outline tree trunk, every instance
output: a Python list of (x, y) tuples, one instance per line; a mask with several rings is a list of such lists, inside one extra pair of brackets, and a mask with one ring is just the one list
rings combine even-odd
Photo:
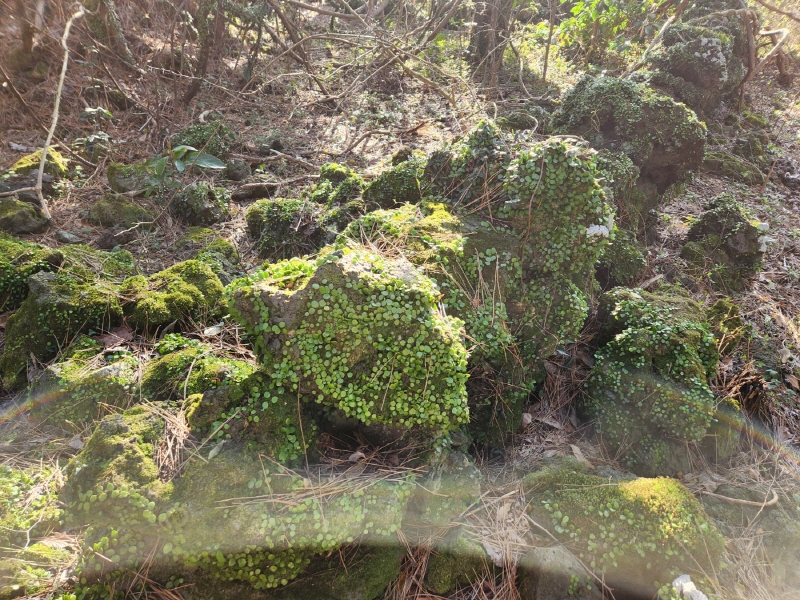
[(102, 43), (115, 53), (122, 62), (133, 68), (138, 67), (125, 39), (120, 19), (113, 0), (85, 0), (84, 6), (89, 14), (87, 20), (91, 31), (98, 39)]
[(469, 60), (475, 68), (475, 75), (485, 85), (488, 90), (496, 89), (498, 72), (502, 68), (503, 54), (508, 40), (512, 17), (513, 0), (485, 0), (477, 3), (473, 20), (475, 24), (471, 34), (469, 46)]
[(26, 54), (31, 54), (33, 49), (34, 35), (34, 29), (25, 6), (25, 0), (15, 0), (15, 15), (21, 26), (21, 35), (22, 51)]

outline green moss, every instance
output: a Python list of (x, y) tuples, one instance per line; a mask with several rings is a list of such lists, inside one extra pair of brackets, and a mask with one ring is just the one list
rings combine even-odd
[(18, 308), (28, 293), (28, 277), (40, 271), (52, 271), (59, 267), (63, 260), (63, 254), (58, 251), (36, 244), (17, 239), (8, 235), (0, 233), (0, 312), (12, 311)]
[(690, 228), (682, 254), (696, 275), (707, 277), (712, 286), (719, 290), (737, 291), (743, 289), (760, 268), (763, 256), (758, 228), (753, 224), (750, 216), (732, 194), (724, 193), (711, 199), (705, 206), (703, 212)]
[(716, 150), (710, 150), (705, 153), (702, 166), (704, 171), (724, 176), (740, 182), (754, 185), (763, 183), (765, 176), (761, 172), (757, 166), (746, 160), (732, 154), (726, 151)]
[(109, 164), (107, 168), (107, 176), (111, 189), (118, 193), (134, 193), (144, 194), (152, 191), (162, 184), (164, 177), (165, 162), (149, 160), (144, 162), (127, 165), (116, 163)]
[(93, 204), (89, 211), (89, 221), (94, 224), (106, 227), (123, 227), (127, 228), (135, 226), (140, 223), (149, 224), (153, 222), (154, 216), (151, 212), (143, 208), (119, 194), (111, 193), (105, 195), (102, 199)]
[(44, 595), (51, 589), (53, 581), (68, 564), (72, 554), (67, 550), (50, 547), (42, 543), (36, 543), (20, 551), (0, 551), (0, 600), (8, 600), (22, 596)]
[(154, 330), (175, 321), (184, 322), (206, 319), (216, 313), (223, 290), (221, 282), (208, 265), (197, 260), (188, 260), (174, 265), (165, 270), (146, 278), (139, 276), (128, 279), (123, 284), (120, 291), (126, 299), (124, 307), (129, 323), (138, 329), (147, 329)]
[(669, 291), (653, 294), (618, 287), (601, 298), (600, 319), (603, 324), (601, 343), (606, 342), (596, 353), (596, 361), (585, 389), (584, 406), (592, 417), (605, 442), (614, 448), (626, 448), (623, 463), (641, 473), (664, 473), (674, 469), (671, 452), (686, 442), (700, 442), (709, 427), (715, 406), (714, 396), (706, 381), (716, 370), (718, 354), (714, 338), (698, 306), (685, 296)]
[(640, 170), (627, 155), (621, 152), (613, 152), (605, 150), (598, 153), (597, 162), (598, 171), (603, 177), (602, 184), (608, 201), (616, 207), (617, 220), (619, 227), (636, 233), (637, 237), (652, 239), (656, 209), (661, 198), (654, 186), (640, 180)]
[(63, 257), (61, 270), (83, 283), (93, 283), (106, 286), (119, 283), (125, 279), (138, 273), (138, 269), (134, 258), (129, 251), (120, 249), (108, 252), (99, 250), (83, 244), (72, 244), (58, 248)]
[(47, 368), (27, 393), (26, 408), (31, 411), (30, 419), (58, 427), (66, 427), (68, 423), (91, 423), (108, 407), (126, 408), (137, 400), (138, 360), (127, 352), (103, 353), (101, 348), (91, 347), (85, 350), (73, 350), (70, 357)]
[(423, 177), (426, 161), (424, 157), (412, 155), (410, 158), (382, 172), (365, 187), (363, 197), (366, 202), (383, 208), (387, 208), (406, 203), (417, 203), (423, 198), (419, 180)]
[(677, 574), (716, 568), (724, 548), (724, 540), (705, 514), (700, 504), (685, 487), (675, 480), (665, 478), (613, 481), (567, 466), (552, 467), (525, 477), (522, 484), (535, 516), (546, 515), (556, 536), (594, 570), (605, 574), (607, 578), (617, 578), (627, 584), (640, 583), (651, 589), (655, 581), (671, 581)]
[(641, 177), (653, 182), (661, 194), (672, 184), (681, 180), (688, 171), (696, 169), (701, 164), (706, 134), (705, 127), (690, 109), (644, 85), (626, 79), (586, 76), (566, 95), (554, 117), (554, 133), (582, 135), (595, 149), (605, 149), (626, 154), (641, 171)]
[(763, 128), (767, 127), (768, 123), (768, 118), (764, 115), (752, 112), (748, 110), (744, 110), (741, 114), (741, 118), (747, 123), (754, 127)]
[(350, 168), (334, 163), (326, 163), (320, 169), (319, 182), (303, 191), (302, 198), (328, 207), (345, 205), (358, 199), (364, 186), (363, 178)]
[(142, 392), (144, 396), (153, 399), (168, 399), (181, 398), (221, 386), (239, 383), (252, 373), (253, 367), (244, 361), (219, 356), (215, 354), (211, 346), (173, 334), (169, 334), (154, 347), (160, 356), (147, 364), (142, 375)]
[[(48, 148), (48, 155), (45, 164), (44, 172), (55, 177), (63, 177), (67, 175), (69, 170), (67, 160), (58, 152), (52, 148)], [(42, 155), (43, 150), (41, 149), (33, 153), (26, 155), (13, 164), (9, 170), (13, 171), (18, 174), (23, 175), (38, 171)]]
[(4, 231), (19, 234), (42, 233), (47, 230), (50, 225), (50, 221), (44, 217), (39, 209), (32, 204), (18, 200), (14, 197), (0, 197), (0, 231)]
[(605, 288), (620, 286), (630, 286), (636, 284), (640, 279), (647, 265), (645, 256), (646, 250), (636, 239), (635, 235), (624, 229), (614, 228), (614, 236), (599, 260), (597, 278)]
[(223, 159), (227, 157), (231, 144), (235, 138), (234, 132), (219, 120), (215, 120), (205, 124), (199, 123), (190, 126), (173, 136), (171, 140), (172, 147), (183, 145), (190, 146), (198, 150), (202, 150), (208, 154)]
[(176, 241), (176, 248), (185, 253), (185, 258), (194, 259), (209, 265), (224, 285), (229, 284), (240, 272), (240, 256), (234, 245), (211, 229), (199, 227), (190, 227), (188, 234)]
[(60, 511), (57, 500), (58, 484), (57, 476), (50, 467), (20, 469), (9, 466), (0, 466), (0, 558), (6, 558), (5, 551), (25, 545), (28, 541), (28, 533), (31, 539), (46, 535), (58, 525)]
[(230, 313), (250, 333), (276, 391), (294, 394), (301, 390), (304, 397), (338, 409), (366, 424), (378, 423), (409, 428), (417, 425), (445, 433), (468, 419), (465, 388), (466, 351), (459, 341), (461, 321), (439, 314), (436, 284), (406, 263), (387, 260), (363, 248), (331, 253), (315, 262), (297, 260), (269, 265), (253, 275), (233, 283), (228, 292)]
[(4, 352), (0, 360), (0, 369), (5, 387), (12, 388), (21, 385), (26, 379), (24, 368), (32, 355), (42, 362), (54, 357), (59, 348), (66, 346), (81, 332), (98, 331), (111, 327), (121, 320), (122, 312), (112, 286), (103, 286), (102, 282), (91, 284), (80, 283), (66, 273), (58, 274), (40, 272), (31, 276), (28, 281), (30, 293), (17, 311), (9, 318), (6, 328), (6, 340)]
[(463, 533), (457, 531), (455, 535), (451, 534), (436, 549), (429, 559), (424, 581), (426, 589), (436, 594), (447, 595), (459, 587), (480, 580), (489, 567), (485, 552), (480, 544), (468, 539)]
[(276, 261), (316, 252), (331, 239), (331, 233), (323, 226), (325, 209), (315, 202), (299, 199), (278, 198), (259, 200), (248, 208), (246, 218), (249, 236), (258, 241), (259, 257)]
[(203, 181), (192, 183), (176, 194), (172, 202), (171, 207), (173, 214), (191, 225), (209, 225), (228, 220), (230, 216), (228, 205), (231, 197), (230, 192), (222, 187), (215, 187), (208, 183)]

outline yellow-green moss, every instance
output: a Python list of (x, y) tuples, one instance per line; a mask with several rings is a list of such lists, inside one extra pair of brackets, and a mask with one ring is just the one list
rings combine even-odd
[(37, 244), (16, 239), (0, 232), (0, 312), (12, 311), (18, 308), (28, 293), (28, 278), (35, 273), (41, 271), (52, 271), (59, 267), (63, 260), (63, 253)]
[[(44, 172), (55, 177), (65, 177), (69, 172), (67, 160), (58, 152), (52, 148), (48, 148), (48, 155), (45, 164)], [(9, 170), (16, 172), (17, 174), (24, 175), (34, 171), (38, 171), (43, 151), (44, 150), (40, 149), (33, 153), (26, 155), (13, 164)]]
[(223, 292), (223, 287), (219, 279), (210, 266), (197, 260), (190, 260), (179, 263), (147, 278), (137, 276), (124, 281), (120, 292), (126, 299), (124, 308), (130, 324), (140, 330), (154, 330), (175, 321), (184, 323), (194, 320), (203, 320), (215, 314), (219, 310), (218, 302)]
[(548, 519), (551, 531), (593, 569), (628, 582), (670, 581), (678, 574), (716, 567), (724, 548), (724, 540), (690, 491), (676, 480), (663, 478), (616, 481), (586, 473), (584, 469), (567, 465), (552, 467), (525, 477), (522, 484), (534, 514)]
[(150, 211), (136, 204), (122, 195), (110, 193), (92, 205), (89, 211), (89, 221), (95, 224), (106, 227), (113, 227), (118, 226), (127, 228), (135, 226), (140, 223), (147, 225), (151, 224), (154, 218)]

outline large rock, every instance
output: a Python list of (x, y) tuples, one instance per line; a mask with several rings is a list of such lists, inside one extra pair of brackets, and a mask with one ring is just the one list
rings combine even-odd
[(717, 343), (700, 307), (686, 296), (666, 290), (656, 294), (616, 287), (601, 298), (598, 317), (601, 323), (600, 348), (596, 354), (596, 361), (584, 390), (583, 407), (590, 417), (596, 420), (596, 427), (606, 444), (622, 453), (622, 463), (641, 475), (668, 474), (690, 470), (685, 449), (686, 442), (699, 442), (706, 435), (715, 413), (715, 398), (707, 383), (708, 378), (715, 373), (718, 359)]
[(107, 171), (107, 176), (111, 189), (118, 193), (134, 193), (142, 195), (157, 188), (163, 181), (166, 162), (148, 160), (143, 162), (127, 165), (116, 163), (109, 164)]
[[(613, 588), (628, 597), (651, 597), (654, 592), (654, 582), (670, 582), (676, 573), (693, 573), (717, 568), (725, 546), (723, 538), (692, 493), (676, 480), (664, 478), (640, 478), (628, 479), (591, 474), (586, 467), (574, 461), (565, 461), (526, 476), (522, 483), (534, 520), (547, 526), (562, 543), (578, 556)], [(586, 588), (587, 576), (579, 572), (567, 588), (590, 598), (597, 597)], [(556, 595), (542, 598), (567, 598), (563, 591)]]
[(724, 193), (710, 200), (705, 206), (705, 210), (690, 228), (682, 254), (695, 272), (707, 278), (714, 288), (723, 291), (738, 291), (744, 288), (752, 277), (759, 271), (763, 257), (763, 251), (760, 232), (754, 221), (732, 194)]
[(83, 283), (64, 272), (58, 274), (40, 271), (28, 278), (29, 294), (18, 310), (10, 317), (6, 326), (5, 348), (0, 361), (0, 373), (5, 388), (14, 389), (26, 381), (25, 368), (32, 356), (41, 362), (53, 358), (59, 349), (69, 344), (79, 333), (91, 330), (100, 331), (110, 328), (119, 323), (122, 313), (115, 289), (109, 284), (104, 286), (100, 283)]
[(681, 181), (689, 171), (696, 170), (702, 162), (706, 135), (705, 127), (697, 118), (694, 112), (682, 104), (657, 92), (645, 85), (628, 80), (611, 77), (586, 76), (566, 95), (554, 118), (555, 133), (578, 135), (587, 139), (593, 148), (621, 152), (628, 156), (640, 170), (640, 177), (643, 182), (654, 184), (660, 195), (672, 184)]
[(563, 546), (536, 547), (523, 556), (517, 569), (520, 573), (519, 586), (521, 600), (602, 600), (604, 596), (592, 574), (584, 566), (578, 558)]
[[(65, 177), (69, 171), (67, 162), (60, 153), (52, 148), (49, 148), (45, 164), (44, 172), (49, 175), (55, 177)], [(9, 170), (14, 172), (19, 175), (27, 175), (34, 172), (38, 172), (41, 160), (43, 150), (41, 149), (23, 157), (13, 164)]]
[(229, 286), (230, 314), (243, 325), (251, 337), (276, 391), (300, 394), (303, 398), (336, 408), (366, 425), (377, 424), (410, 428), (417, 426), (441, 435), (468, 420), (465, 385), (467, 352), (461, 342), (461, 321), (441, 314), (438, 304), (441, 296), (433, 282), (405, 260), (385, 259), (361, 247), (330, 253), (317, 260), (294, 259), (267, 266), (250, 276)]
[(89, 211), (89, 221), (94, 224), (105, 227), (116, 227), (131, 228), (141, 223), (147, 226), (152, 223), (155, 217), (150, 211), (121, 195), (112, 193), (106, 195), (92, 205)]
[(215, 187), (206, 182), (195, 182), (186, 187), (175, 195), (172, 201), (171, 208), (174, 215), (191, 225), (210, 225), (228, 220), (230, 216), (229, 208), (230, 194), (224, 187)]
[(22, 202), (13, 197), (8, 197), (0, 198), (0, 230), (15, 234), (43, 233), (48, 227), (50, 223), (35, 206), (26, 202)]
[(41, 271), (54, 271), (63, 263), (64, 257), (60, 251), (17, 239), (7, 235), (0, 233), (0, 312), (12, 311), (18, 308), (28, 293), (28, 278), (35, 273)]

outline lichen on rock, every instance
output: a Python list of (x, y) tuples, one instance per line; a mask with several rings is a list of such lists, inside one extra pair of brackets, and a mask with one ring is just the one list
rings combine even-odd
[[(44, 172), (54, 177), (64, 177), (68, 174), (69, 170), (67, 161), (59, 152), (52, 148), (48, 148), (48, 154), (46, 159)], [(23, 157), (14, 163), (9, 169), (20, 175), (25, 175), (38, 170), (40, 165), (43, 150), (41, 149)]]

